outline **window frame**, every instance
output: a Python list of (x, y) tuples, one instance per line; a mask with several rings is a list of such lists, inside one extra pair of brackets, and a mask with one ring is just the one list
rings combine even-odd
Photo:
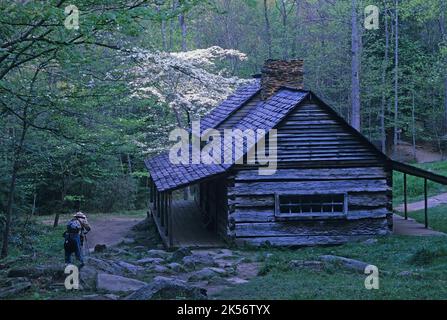
[[(314, 193), (274, 193), (275, 203), (275, 219), (279, 221), (297, 220), (320, 219), (343, 219), (347, 218), (348, 212), (348, 192), (340, 192), (336, 193), (330, 192), (318, 192)], [(285, 214), (280, 212), (280, 196), (311, 196), (313, 195), (343, 195), (344, 198), (343, 203), (343, 212), (331, 213), (317, 213), (319, 212), (311, 213), (289, 213)]]

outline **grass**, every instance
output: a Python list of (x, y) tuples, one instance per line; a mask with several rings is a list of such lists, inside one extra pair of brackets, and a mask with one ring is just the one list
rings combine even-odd
[[(429, 227), (435, 230), (447, 233), (447, 205), (441, 205), (432, 208), (428, 208), (428, 223)], [(408, 216), (423, 224), (425, 221), (425, 217), (424, 210), (418, 210), (420, 211), (408, 212)]]
[[(410, 202), (422, 200), (424, 196), (424, 179), (408, 175), (407, 176), (407, 193), (408, 201)], [(403, 173), (398, 172), (394, 172), (393, 177), (393, 201), (395, 205), (403, 202)], [(423, 169), (431, 171), (438, 174), (447, 176), (447, 161), (442, 161), (440, 162), (429, 163), (419, 164), (413, 164), (414, 166), (419, 167)], [(447, 192), (447, 186), (442, 185), (428, 180), (428, 195), (431, 196), (446, 192)]]
[[(360, 243), (353, 243), (335, 247), (326, 247), (304, 248), (296, 250), (267, 250), (274, 255), (266, 259), (261, 270), (263, 275), (255, 278), (248, 283), (227, 289), (219, 294), (216, 298), (227, 299), (363, 299), (447, 299), (447, 244), (444, 237), (415, 237), (391, 236), (378, 239), (378, 243), (371, 245)], [(327, 268), (322, 271), (316, 271), (309, 269), (292, 270), (288, 266), (288, 261), (293, 260), (316, 260), (321, 254), (333, 254), (361, 260), (379, 267), (380, 285), (379, 290), (367, 290), (364, 285), (366, 275), (344, 270), (338, 267)], [(406, 276), (398, 275), (404, 270), (412, 273)]]

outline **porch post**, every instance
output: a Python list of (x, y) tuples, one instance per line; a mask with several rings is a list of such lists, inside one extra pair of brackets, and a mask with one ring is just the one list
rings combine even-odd
[(163, 228), (164, 226), (164, 220), (165, 204), (165, 192), (161, 193), (161, 197), (160, 214), (160, 223)]
[(424, 206), (425, 224), (425, 228), (428, 228), (428, 204), (427, 187), (427, 180), (428, 179), (424, 178)]
[(404, 173), (404, 216), (406, 221), (408, 219), (407, 210), (407, 175), (408, 174)]
[(169, 219), (170, 211), (170, 200), (171, 194), (169, 191), (166, 195), (166, 202), (165, 219), (165, 235), (168, 236), (169, 232), (170, 223)]
[(169, 247), (172, 247), (173, 245), (173, 233), (172, 235), (173, 229), (172, 224), (173, 220), (172, 215), (172, 193), (170, 193), (169, 196), (169, 208), (168, 221), (169, 219), (168, 226), (168, 237)]

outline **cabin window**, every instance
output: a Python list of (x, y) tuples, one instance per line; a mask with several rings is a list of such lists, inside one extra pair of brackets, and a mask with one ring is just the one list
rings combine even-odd
[(294, 218), (314, 216), (341, 216), (346, 214), (346, 194), (313, 194), (311, 195), (276, 195), (276, 216), (280, 218)]

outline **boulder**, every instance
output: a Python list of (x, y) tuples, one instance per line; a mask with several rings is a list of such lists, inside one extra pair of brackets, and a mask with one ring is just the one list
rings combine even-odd
[(151, 265), (148, 269), (147, 267), (147, 271), (155, 273), (170, 273), (173, 271), (167, 267), (160, 265)]
[(142, 258), (144, 259), (137, 260), (136, 263), (140, 265), (156, 265), (161, 264), (165, 261), (163, 259), (159, 258)]
[(148, 257), (151, 258), (155, 258), (168, 259), (171, 255), (170, 253), (165, 251), (165, 250), (152, 249), (147, 252)]
[(186, 270), (181, 264), (174, 262), (167, 264), (167, 267), (174, 272), (179, 273), (186, 272)]
[(126, 272), (126, 268), (123, 267), (114, 261), (110, 260), (101, 259), (92, 257), (88, 257), (87, 256), (85, 265), (90, 266), (94, 268), (100, 272), (105, 273), (119, 275), (124, 275)]
[(324, 256), (320, 256), (320, 260), (326, 263), (334, 264), (349, 270), (355, 271), (360, 273), (364, 273), (365, 269), (369, 264), (362, 261), (357, 260), (344, 257), (337, 256), (331, 255), (322, 255)]
[(192, 254), (191, 250), (189, 249), (190, 248), (182, 247), (173, 252), (172, 257), (171, 255), (170, 261), (174, 262), (178, 262), (182, 260), (183, 258)]
[(205, 300), (207, 298), (206, 293), (206, 289), (201, 288), (189, 285), (185, 282), (181, 280), (177, 279), (169, 278), (157, 278), (152, 282), (136, 291), (125, 298), (127, 300), (153, 300), (176, 299), (201, 300)]
[(215, 277), (224, 276), (226, 275), (226, 271), (224, 269), (218, 268), (207, 267), (202, 269), (191, 274), (189, 278), (187, 279), (190, 281), (196, 281), (209, 280)]
[(115, 262), (120, 266), (123, 267), (127, 272), (135, 275), (136, 274), (145, 270), (143, 267), (134, 265), (126, 262), (124, 261), (117, 261), (119, 262)]
[(217, 262), (214, 260), (213, 255), (196, 253), (188, 256), (185, 256), (182, 260), (183, 266), (187, 269), (194, 270), (205, 267), (218, 266)]
[(147, 283), (138, 280), (110, 274), (103, 273), (99, 273), (97, 279), (97, 283), (96, 288), (99, 290), (104, 290), (110, 292), (126, 292), (135, 291), (147, 285)]

